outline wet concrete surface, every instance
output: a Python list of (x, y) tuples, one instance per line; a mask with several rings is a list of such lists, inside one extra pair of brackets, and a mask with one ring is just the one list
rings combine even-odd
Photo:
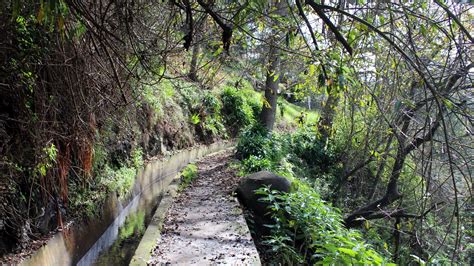
[(172, 264), (191, 265), (228, 264), (235, 265), (260, 265), (259, 257), (240, 207), (236, 199), (232, 196), (232, 192), (236, 187), (240, 179), (227, 165), (233, 152), (228, 151), (210, 156), (197, 163), (198, 169), (198, 176), (191, 185), (178, 195), (167, 212), (160, 238), (157, 242), (152, 254), (152, 258), (149, 264), (154, 265)]

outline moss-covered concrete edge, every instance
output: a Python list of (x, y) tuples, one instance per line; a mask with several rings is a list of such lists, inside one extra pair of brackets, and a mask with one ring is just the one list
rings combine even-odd
[(129, 265), (147, 265), (147, 263), (151, 258), (152, 252), (161, 236), (161, 232), (166, 214), (172, 203), (174, 198), (177, 194), (178, 189), (180, 180), (179, 174), (175, 176), (168, 189), (164, 195), (151, 220), (141, 240)]

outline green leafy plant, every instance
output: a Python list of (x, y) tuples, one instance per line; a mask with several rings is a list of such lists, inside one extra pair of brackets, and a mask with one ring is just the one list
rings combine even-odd
[(193, 114), (191, 117), (191, 123), (195, 125), (198, 125), (201, 121), (200, 116), (199, 118), (199, 114)]
[(108, 191), (115, 191), (119, 197), (124, 197), (128, 193), (132, 186), (135, 179), (136, 173), (136, 169), (131, 167), (123, 166), (116, 170), (111, 169), (110, 167), (106, 166), (103, 175), (102, 180), (103, 184), (107, 187)]
[(187, 87), (183, 87), (180, 91), (184, 101), (185, 106), (190, 112), (190, 120), (191, 124), (195, 125), (197, 130), (203, 139), (206, 140), (214, 139), (217, 137), (227, 137), (227, 131), (224, 125), (223, 117), (221, 112), (222, 108), (222, 104), (219, 98), (215, 94), (210, 91), (206, 91), (199, 93)]
[(202, 124), (203, 129), (209, 134), (213, 136), (222, 136), (226, 137), (227, 136), (221, 111), (222, 111), (222, 104), (220, 100), (212, 93), (209, 92), (204, 94), (202, 101), (202, 106), (201, 108), (206, 116)]
[(323, 265), (392, 265), (368, 244), (364, 242), (360, 233), (355, 230), (348, 230), (343, 226), (340, 212), (321, 199), (319, 195), (308, 185), (298, 180), (294, 180), (295, 191), (287, 194), (270, 190), (267, 186), (256, 192), (263, 196), (262, 200), (270, 203), (269, 211), (272, 213), (275, 224), (270, 226), (272, 234), (263, 242), (270, 247), (269, 251), (275, 262), (285, 261), (290, 264), (305, 263)]
[(243, 172), (240, 174), (244, 175), (248, 173), (251, 173), (263, 170), (270, 170), (272, 169), (274, 164), (268, 159), (267, 158), (263, 158), (253, 155), (249, 155), (251, 156), (241, 162), (242, 166), (241, 171)]
[(265, 127), (257, 123), (248, 127), (247, 127), (241, 132), (236, 150), (236, 154), (238, 158), (243, 159), (247, 159), (252, 155), (264, 158), (268, 155), (272, 139), (271, 138), (271, 134)]
[(56, 161), (57, 154), (58, 150), (54, 144), (50, 144), (52, 145), (47, 146), (42, 149), (43, 153), (41, 156), (42, 157), (40, 162), (35, 166), (34, 172), (38, 175), (42, 176), (46, 176), (47, 172), (53, 165)]
[(190, 163), (192, 164), (189, 164), (181, 171), (180, 176), (181, 181), (179, 186), (179, 190), (181, 191), (185, 188), (197, 177), (198, 171), (198, 167), (194, 164)]
[(143, 156), (143, 151), (141, 147), (134, 147), (136, 148), (132, 149), (130, 157), (131, 163), (131, 164), (135, 169), (139, 169), (143, 167), (144, 163)]

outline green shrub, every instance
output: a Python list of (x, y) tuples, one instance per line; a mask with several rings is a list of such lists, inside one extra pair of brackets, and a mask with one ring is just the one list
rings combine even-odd
[(222, 136), (226, 137), (226, 131), (222, 115), (221, 116), (222, 105), (219, 99), (212, 93), (209, 92), (204, 94), (202, 98), (201, 105), (202, 115), (205, 116), (201, 119), (202, 123), (201, 126), (206, 134), (213, 136)]
[(202, 106), (206, 113), (211, 114), (219, 114), (221, 110), (222, 106), (221, 103), (217, 97), (210, 92), (207, 92), (206, 94), (205, 92), (202, 98)]
[(142, 168), (144, 164), (143, 155), (143, 151), (141, 147), (135, 147), (131, 152), (131, 163), (134, 168), (138, 169)]
[[(143, 102), (147, 104), (153, 111), (159, 120), (163, 119), (166, 113), (166, 108), (169, 108), (172, 103), (174, 103), (174, 100), (176, 92), (175, 88), (173, 84), (170, 80), (162, 80), (161, 82), (155, 85), (147, 85), (149, 84), (141, 85), (140, 91)], [(140, 104), (140, 102), (137, 103)]]
[(101, 183), (106, 187), (109, 192), (116, 192), (120, 198), (124, 197), (131, 189), (135, 179), (136, 173), (136, 169), (132, 167), (123, 166), (116, 170), (112, 169), (107, 165), (104, 169), (101, 178)]
[(225, 124), (226, 122), (227, 127), (231, 129), (233, 134), (237, 134), (238, 131), (242, 128), (249, 125), (255, 121), (255, 117), (253, 111), (246, 98), (242, 92), (232, 87), (226, 86), (220, 96), (223, 104), (222, 112), (224, 116)]
[[(99, 209), (99, 204), (105, 200), (107, 194), (106, 191), (101, 190), (96, 187), (91, 188), (89, 187), (85, 187), (74, 182), (70, 182), (69, 187), (69, 198), (68, 212), (76, 218), (91, 217), (97, 214)], [(99, 190), (93, 190), (97, 188)]]
[(104, 167), (107, 162), (108, 158), (108, 152), (104, 146), (105, 145), (97, 144), (94, 146), (93, 155), (93, 172), (95, 173), (97, 172)]
[(320, 139), (316, 131), (310, 128), (302, 128), (291, 136), (291, 149), (294, 154), (299, 158), (303, 160), (309, 167), (316, 168), (315, 171), (321, 174), (325, 173), (337, 164), (338, 160), (338, 155), (339, 153), (336, 147), (330, 143), (326, 143)]
[(183, 106), (184, 107), (190, 110), (194, 110), (198, 108), (199, 103), (200, 99), (200, 91), (197, 87), (191, 86), (183, 86), (179, 88), (180, 95), (182, 96)]
[(185, 106), (190, 112), (190, 117), (189, 121), (194, 125), (203, 138), (207, 139), (207, 140), (217, 136), (227, 138), (227, 133), (221, 111), (222, 109), (222, 104), (219, 98), (210, 91), (206, 90), (204, 91), (193, 88), (185, 87), (180, 89), (181, 94), (183, 98)]
[(338, 210), (332, 207), (321, 199), (319, 195), (306, 184), (294, 179), (293, 183), (297, 189), (293, 193), (281, 194), (268, 188), (263, 188), (256, 192), (264, 196), (262, 200), (269, 202), (275, 224), (270, 226), (272, 235), (263, 242), (270, 247), (271, 256), (275, 262), (286, 264), (300, 264), (304, 263), (328, 265), (387, 265), (388, 261), (381, 256), (368, 244), (363, 241), (361, 235), (358, 231), (346, 229), (342, 223), (342, 217)]
[(237, 158), (244, 160), (252, 156), (263, 159), (267, 159), (272, 162), (275, 166), (279, 164), (282, 159), (288, 154), (288, 142), (286, 137), (278, 134), (269, 132), (264, 126), (259, 123), (254, 124), (245, 128), (240, 135), (236, 150)]
[(157, 89), (155, 87), (148, 85), (144, 85), (142, 91), (141, 91), (143, 99), (144, 102), (156, 113), (159, 118), (163, 115), (163, 104), (160, 98), (157, 93)]
[(236, 150), (236, 154), (239, 159), (246, 159), (253, 155), (262, 158), (266, 158), (270, 152), (271, 138), (271, 134), (265, 127), (258, 123), (255, 123), (254, 125), (247, 127), (243, 130), (239, 136), (238, 142)]
[(266, 158), (262, 158), (254, 155), (249, 155), (251, 156), (241, 162), (242, 166), (241, 170), (243, 175), (250, 173), (257, 172), (263, 170), (270, 170), (273, 168), (274, 164), (270, 160)]
[(258, 93), (252, 89), (242, 89), (241, 92), (251, 109), (254, 117), (255, 118), (259, 117), (260, 114), (262, 109), (263, 103), (261, 94)]

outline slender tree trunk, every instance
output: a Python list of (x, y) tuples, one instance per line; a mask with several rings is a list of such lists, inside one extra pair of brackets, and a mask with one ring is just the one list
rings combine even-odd
[[(339, 84), (337, 80), (333, 80), (327, 89), (328, 91), (328, 97), (325, 104), (318, 126), (318, 130), (321, 134), (323, 141), (330, 137), (333, 125), (333, 121), (336, 114), (336, 108), (339, 103), (339, 97), (337, 91)], [(323, 36), (325, 36), (335, 44), (338, 42), (336, 37), (332, 34), (325, 31), (325, 27), (323, 24)], [(337, 27), (339, 28), (343, 21), (343, 16), (340, 14), (338, 14), (337, 21)], [(340, 6), (343, 10), (345, 7), (345, 1), (341, 0), (339, 3)], [(320, 2), (324, 5), (324, 0)]]
[(199, 43), (195, 43), (192, 49), (192, 56), (189, 73), (188, 76), (192, 81), (196, 82), (198, 81), (197, 70), (197, 66), (198, 58), (200, 51), (200, 47)]
[(401, 223), (401, 219), (400, 217), (396, 217), (396, 221), (394, 224), (393, 238), (394, 236), (394, 246), (393, 261), (398, 264), (399, 264), (400, 251), (401, 241), (401, 235), (400, 231)]
[(270, 47), (269, 64), (267, 71), (265, 87), (265, 101), (266, 101), (263, 105), (262, 110), (260, 116), (260, 120), (263, 125), (270, 131), (272, 131), (276, 118), (276, 114), (278, 91), (278, 87), (279, 79), (277, 76), (279, 61), (278, 50), (275, 46)]
[(338, 105), (339, 99), (338, 94), (332, 91), (333, 90), (337, 89), (333, 86), (338, 86), (336, 85), (331, 85), (328, 89), (328, 98), (326, 101), (321, 117), (320, 121), (318, 125), (318, 130), (321, 134), (323, 140), (327, 139), (330, 135), (332, 128), (334, 118), (336, 111), (336, 106)]
[(192, 54), (190, 66), (188, 76), (190, 80), (194, 82), (198, 82), (199, 80), (197, 70), (198, 72), (199, 66), (199, 56), (201, 49), (201, 38), (203, 33), (202, 32), (206, 25), (205, 26), (206, 20), (207, 15), (205, 15), (201, 17), (194, 23), (195, 33), (192, 39), (193, 40), (192, 47)]
[[(276, 45), (281, 36), (281, 31), (277, 29), (272, 29), (272, 36), (270, 40), (269, 59), (266, 76), (265, 91), (265, 99), (260, 116), (260, 122), (270, 131), (274, 130), (273, 129), (276, 118), (276, 113), (278, 93), (280, 59), (279, 55), (280, 51)], [(284, 18), (288, 13), (288, 8), (285, 1), (274, 0), (271, 4), (275, 6), (277, 9), (276, 13)]]

